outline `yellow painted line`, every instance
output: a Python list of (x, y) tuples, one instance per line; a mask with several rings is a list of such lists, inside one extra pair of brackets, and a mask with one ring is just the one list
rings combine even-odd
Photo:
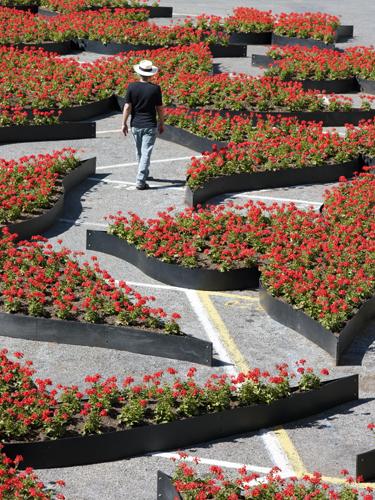
[(209, 292), (209, 295), (212, 296), (226, 297), (229, 298), (246, 300), (251, 301), (257, 301), (259, 300), (257, 296), (250, 296), (235, 294), (224, 292)]
[[(217, 329), (222, 340), (233, 361), (240, 371), (246, 372), (249, 371), (250, 367), (246, 359), (240, 351), (212, 301), (209, 295), (220, 295), (234, 297), (234, 294), (224, 294), (224, 292), (215, 292), (197, 291), (198, 295), (208, 314), (211, 320)], [(294, 444), (288, 434), (286, 430), (281, 427), (273, 430), (292, 467), (296, 476), (300, 478), (306, 475), (312, 475), (312, 473), (308, 472)], [(345, 478), (322, 476), (322, 480), (327, 483), (338, 484), (346, 484)], [(353, 486), (360, 489), (371, 488), (375, 488), (375, 483), (352, 483)], [(244, 296), (236, 295), (240, 298), (244, 298)], [(254, 298), (247, 297), (245, 300)]]
[(208, 314), (211, 320), (217, 329), (220, 335), (221, 339), (231, 358), (240, 371), (247, 372), (249, 369), (247, 362), (235, 343), (221, 317), (210, 298), (210, 293), (203, 291), (197, 291), (198, 295)]

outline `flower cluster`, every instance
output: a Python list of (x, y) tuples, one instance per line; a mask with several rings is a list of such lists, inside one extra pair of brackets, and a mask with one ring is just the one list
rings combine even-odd
[[(0, 452), (0, 496), (3, 500), (24, 499), (55, 500), (64, 500), (64, 496), (56, 491), (46, 487), (40, 480), (35, 473), (32, 468), (28, 467), (23, 471), (18, 470), (19, 463), (22, 461), (22, 457), (18, 456), (13, 460), (7, 457), (4, 453)], [(58, 480), (54, 483), (59, 486), (64, 486), (64, 481)]]
[(275, 112), (287, 111), (291, 112), (302, 111), (348, 111), (352, 109), (352, 99), (344, 96), (331, 96), (327, 99), (319, 91), (313, 90), (304, 91), (301, 83), (290, 81), (285, 82), (276, 77), (254, 77), (243, 74), (230, 75), (225, 73), (211, 76), (203, 74), (186, 74), (182, 73), (178, 75), (160, 78), (160, 82), (165, 92), (165, 104), (170, 105), (180, 105), (192, 108), (222, 109), (224, 104), (226, 110), (262, 112), (269, 111)]
[(0, 94), (1, 108), (19, 106), (37, 109), (50, 108), (63, 108), (68, 106), (77, 105), (109, 97), (115, 94), (123, 95), (128, 84), (135, 79), (132, 65), (143, 59), (152, 59), (156, 65), (160, 67), (159, 79), (167, 75), (190, 71), (191, 73), (207, 71), (212, 67), (211, 56), (207, 47), (203, 43), (186, 47), (178, 47), (151, 51), (131, 52), (107, 58), (99, 58), (95, 62), (80, 64), (72, 58), (63, 58), (41, 50), (31, 49), (19, 50), (12, 48), (0, 47), (0, 72), (2, 76), (0, 84)]
[(0, 7), (13, 7), (17, 8), (18, 6), (21, 7), (33, 5), (38, 6), (40, 5), (40, 0), (0, 0)]
[[(186, 453), (180, 452), (181, 461), (177, 465), (172, 480), (183, 500), (201, 500), (215, 498), (234, 500), (241, 500), (255, 498), (260, 500), (293, 498), (293, 500), (303, 500), (315, 498), (322, 500), (373, 500), (374, 498), (371, 487), (360, 493), (354, 484), (354, 478), (348, 477), (345, 485), (334, 488), (323, 482), (321, 474), (317, 472), (311, 475), (307, 474), (300, 479), (294, 477), (286, 479), (280, 475), (280, 469), (275, 467), (263, 478), (257, 473), (247, 471), (246, 466), (240, 467), (236, 478), (225, 475), (221, 467), (217, 466), (210, 466), (208, 475), (201, 477), (194, 467), (188, 464), (185, 460), (189, 458)], [(194, 463), (199, 464), (199, 458), (193, 457)], [(343, 475), (347, 476), (347, 471), (342, 470)]]
[[(136, 9), (148, 6), (158, 6), (160, 0), (152, 0), (148, 2), (147, 0), (42, 0), (42, 6), (62, 13), (69, 13), (93, 9), (100, 7), (105, 8), (129, 8)], [(12, 0), (5, 0), (10, 1)]]
[(110, 224), (108, 232), (122, 239), (151, 256), (158, 258), (164, 262), (177, 264), (185, 267), (218, 269), (223, 272), (232, 269), (249, 268), (257, 265), (259, 254), (263, 249), (262, 239), (268, 234), (267, 227), (267, 219), (262, 213), (262, 209), (251, 201), (242, 206), (234, 206), (240, 212), (221, 206), (214, 206), (200, 210), (188, 209), (176, 214), (172, 214), (171, 209), (158, 213), (158, 219), (143, 219), (134, 213), (129, 213), (127, 218), (120, 212), (116, 215), (108, 217)]
[[(5, 44), (30, 43), (39, 43), (49, 41), (59, 42), (82, 37), (94, 37), (103, 32), (108, 34), (103, 38), (120, 36), (122, 32), (126, 33), (130, 29), (135, 26), (132, 21), (143, 21), (147, 19), (148, 15), (148, 11), (141, 9), (137, 10), (133, 9), (116, 9), (113, 13), (109, 10), (104, 9), (98, 12), (80, 13), (80, 12), (67, 15), (48, 18), (32, 14), (28, 12), (7, 8), (0, 8), (0, 43)], [(146, 25), (139, 23), (140, 27)]]
[[(197, 369), (192, 366), (183, 377), (173, 367), (145, 376), (140, 380), (136, 380), (131, 376), (125, 376), (120, 385), (115, 376), (103, 380), (99, 373), (85, 377), (86, 388), (80, 391), (78, 386), (53, 386), (51, 379), (33, 379), (34, 370), (30, 361), (23, 362), (11, 359), (7, 355), (7, 350), (3, 349), (0, 353), (0, 436), (2, 440), (33, 441), (41, 437), (54, 438), (63, 437), (69, 428), (69, 435), (93, 434), (144, 425), (158, 424), (239, 407), (260, 404), (270, 404), (274, 401), (289, 397), (293, 392), (315, 390), (321, 386), (321, 378), (311, 367), (304, 367), (304, 360), (298, 363), (297, 370), (293, 371), (286, 363), (278, 365), (274, 374), (255, 368), (246, 373), (234, 376), (213, 373), (202, 385), (195, 380)], [(327, 369), (321, 369), (321, 376), (329, 373)], [(15, 356), (21, 359), (22, 353), (16, 352)], [(297, 384), (292, 387), (291, 382), (295, 378)]]
[(310, 12), (300, 13), (292, 12), (290, 13), (282, 13), (278, 16), (274, 26), (274, 30), (275, 34), (288, 37), (309, 38), (323, 41), (326, 43), (333, 43), (335, 39), (336, 29), (340, 25), (339, 18), (336, 16), (318, 12)]
[[(335, 131), (325, 132), (321, 124), (312, 122), (300, 122), (292, 118), (276, 118), (271, 116), (266, 119), (259, 118), (256, 127), (251, 125), (251, 119), (236, 117), (231, 120), (227, 118), (216, 118), (212, 120), (213, 125), (223, 122), (230, 125), (231, 139), (247, 142), (230, 142), (227, 146), (219, 149), (214, 145), (211, 152), (205, 152), (201, 158), (193, 157), (187, 171), (188, 185), (191, 189), (195, 190), (212, 178), (234, 174), (293, 168), (311, 167), (328, 164), (339, 164), (356, 158), (359, 154), (357, 143), (353, 136), (351, 141), (341, 136)], [(202, 134), (206, 131), (203, 127)]]
[(371, 47), (352, 47), (343, 52), (341, 52), (331, 49), (320, 49), (316, 47), (309, 48), (298, 46), (287, 46), (283, 47), (273, 46), (266, 54), (273, 58), (274, 62), (272, 66), (266, 69), (265, 75), (270, 76), (277, 76), (284, 80), (303, 80), (307, 79), (318, 80), (335, 80), (351, 78), (357, 76), (361, 76), (365, 78), (375, 78), (374, 68), (375, 64), (375, 50)]
[(162, 308), (149, 306), (149, 302), (156, 299), (152, 297), (145, 297), (134, 291), (122, 280), (117, 287), (115, 281), (96, 261), (96, 257), (92, 257), (94, 263), (92, 267), (87, 261), (80, 265), (76, 258), (77, 254), (63, 247), (54, 251), (51, 244), (43, 242), (40, 237), (30, 242), (24, 241), (17, 245), (14, 240), (17, 235), (9, 234), (4, 228), (0, 243), (0, 307), (8, 313), (20, 313), (32, 316), (106, 324), (141, 327), (154, 331), (175, 334), (181, 333), (176, 320), (180, 316), (175, 312), (169, 318)]
[(25, 109), (20, 106), (5, 106), (0, 109), (0, 127), (16, 126), (23, 125), (50, 125), (59, 123), (59, 118), (61, 114), (61, 111), (44, 111), (35, 109), (31, 110), (31, 114)]
[(269, 292), (301, 310), (333, 332), (339, 332), (348, 320), (354, 315), (362, 304), (374, 295), (375, 287), (374, 265), (375, 246), (374, 237), (375, 174), (362, 174), (352, 182), (343, 181), (341, 185), (327, 193), (323, 214), (302, 211), (293, 206), (274, 207), (271, 219), (271, 229), (266, 251), (261, 258), (265, 260), (261, 268), (263, 284)]
[(23, 157), (18, 160), (10, 160), (0, 159), (0, 224), (5, 224), (32, 217), (50, 207), (62, 190), (61, 179), (79, 165), (79, 159), (74, 156), (74, 150), (64, 149), (50, 154)]

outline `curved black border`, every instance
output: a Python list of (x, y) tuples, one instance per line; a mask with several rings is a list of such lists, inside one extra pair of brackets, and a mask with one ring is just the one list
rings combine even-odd
[(293, 46), (297, 45), (307, 47), (309, 48), (316, 47), (323, 49), (333, 49), (338, 50), (333, 43), (326, 43), (320, 40), (316, 40), (311, 38), (302, 39), (304, 38), (282, 36), (272, 33), (272, 45), (287, 46)]
[(9, 143), (32, 142), (39, 142), (55, 140), (71, 139), (96, 138), (96, 122), (85, 123), (69, 122), (64, 123), (60, 123), (47, 125), (19, 125), (4, 127), (0, 127), (0, 144)]
[(62, 112), (60, 116), (60, 121), (76, 121), (87, 120), (100, 115), (108, 114), (114, 111), (118, 111), (117, 101), (113, 95), (111, 97), (91, 102), (85, 104), (67, 107), (59, 109)]
[(222, 272), (213, 269), (195, 268), (188, 268), (175, 264), (171, 264), (163, 262), (159, 259), (153, 257), (149, 257), (146, 253), (116, 236), (109, 234), (105, 231), (87, 230), (86, 235), (86, 249), (94, 251), (101, 252), (111, 255), (131, 263), (147, 275), (161, 282), (174, 286), (199, 290), (209, 290), (213, 291), (228, 290), (237, 290), (254, 288), (258, 287), (260, 274), (257, 267), (233, 270)]
[(275, 401), (270, 404), (261, 404), (237, 408), (183, 419), (168, 423), (143, 426), (126, 430), (82, 437), (65, 438), (40, 442), (22, 443), (5, 443), (2, 451), (12, 458), (19, 454), (23, 456), (22, 467), (47, 468), (76, 466), (118, 460), (152, 452), (180, 448), (241, 433), (250, 432), (314, 415), (341, 404), (358, 399), (358, 374), (324, 382), (320, 388), (306, 392), (293, 392), (289, 397)]
[(17, 49), (32, 48), (40, 48), (47, 52), (52, 52), (56, 53), (60, 55), (65, 55), (70, 54), (75, 51), (79, 49), (77, 42), (73, 40), (69, 40), (65, 41), (57, 42), (52, 41), (40, 42), (32, 43), (34, 42), (26, 43), (0, 44), (7, 47), (12, 47)]
[(234, 32), (229, 35), (229, 43), (232, 44), (257, 45), (267, 45), (271, 44), (272, 32)]
[(177, 490), (172, 481), (172, 477), (159, 470), (157, 472), (157, 500), (183, 500), (180, 494)]
[(357, 77), (357, 80), (360, 87), (361, 92), (368, 93), (366, 94), (371, 94), (375, 95), (375, 80), (363, 79), (359, 77)]
[[(157, 45), (135, 44), (128, 43), (112, 42), (104, 43), (98, 40), (80, 39), (79, 41), (79, 45), (82, 50), (101, 54), (112, 55), (118, 54), (124, 52), (135, 51), (154, 50), (168, 47), (169, 46)], [(235, 44), (229, 45), (210, 44), (209, 47), (213, 58), (214, 57), (246, 57), (247, 53), (247, 46)], [(179, 45), (170, 45), (169, 47), (174, 47)]]
[(38, 13), (39, 5), (30, 3), (31, 4), (25, 5), (15, 5), (17, 4), (11, 5), (0, 5), (0, 7), (15, 9), (16, 10), (29, 12), (33, 14), (34, 14)]
[(339, 25), (336, 30), (335, 41), (339, 43), (345, 42), (350, 39), (353, 38), (354, 34), (354, 26), (352, 25)]
[(375, 296), (368, 300), (360, 306), (357, 313), (348, 321), (343, 329), (338, 333), (334, 333), (324, 327), (317, 321), (306, 314), (301, 310), (295, 309), (293, 306), (277, 297), (272, 296), (260, 283), (260, 291), (259, 296), (260, 304), (271, 318), (297, 332), (320, 347), (332, 356), (338, 366), (342, 354), (347, 349), (358, 334), (368, 323), (371, 318), (375, 316)]
[[(149, 11), (149, 18), (171, 18), (173, 15), (173, 7), (159, 6), (142, 6), (138, 8), (145, 9)], [(43, 8), (39, 8), (39, 14), (43, 16), (50, 17), (54, 17), (61, 14), (62, 16), (62, 13)], [(97, 6), (93, 6), (83, 11), (93, 11), (103, 9), (104, 7)], [(135, 7), (121, 7), (124, 9), (132, 9)], [(110, 10), (114, 10), (119, 7), (114, 7)], [(110, 8), (109, 6), (105, 8)]]
[(274, 64), (277, 60), (274, 59), (270, 56), (259, 54), (252, 54), (251, 58), (251, 62), (252, 66), (257, 67), (263, 68), (267, 68)]
[(184, 146), (194, 150), (198, 152), (207, 151), (211, 151), (213, 144), (220, 148), (227, 146), (227, 142), (219, 141), (208, 139), (204, 137), (199, 136), (193, 133), (181, 128), (169, 125), (165, 125), (164, 133), (159, 136), (160, 139), (175, 143), (176, 144)]
[(62, 193), (54, 204), (42, 214), (17, 223), (10, 223), (6, 225), (11, 233), (17, 233), (19, 240), (29, 239), (32, 235), (40, 235), (51, 227), (61, 215), (64, 209), (64, 201), (66, 194), (73, 188), (89, 176), (95, 174), (96, 164), (96, 158), (94, 157), (83, 161), (73, 170), (66, 175), (61, 181), (64, 189)]
[(356, 477), (362, 476), (364, 481), (368, 481), (375, 480), (375, 449), (362, 453), (356, 456)]
[(208, 179), (206, 183), (202, 187), (192, 191), (190, 187), (186, 185), (185, 198), (186, 205), (192, 207), (197, 205), (206, 203), (210, 198), (227, 193), (264, 189), (276, 188), (299, 185), (332, 182), (337, 181), (340, 176), (351, 177), (355, 172), (360, 170), (362, 166), (362, 161), (360, 157), (358, 159), (338, 165), (326, 165), (297, 168), (291, 168), (261, 172), (257, 172), (241, 173)]
[(21, 314), (11, 314), (0, 311), (1, 336), (35, 341), (52, 342), (60, 344), (76, 345), (112, 349), (147, 355), (176, 359), (205, 365), (212, 366), (212, 343), (201, 339), (186, 335), (174, 335), (135, 327), (115, 326), (104, 324), (96, 324), (29, 316)]

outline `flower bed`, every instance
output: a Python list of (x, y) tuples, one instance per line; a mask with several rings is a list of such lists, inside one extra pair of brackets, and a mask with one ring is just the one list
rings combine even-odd
[[(66, 121), (87, 119), (96, 115), (118, 109), (113, 99), (113, 94), (123, 95), (129, 83), (136, 80), (131, 66), (142, 59), (152, 59), (161, 69), (160, 74), (155, 81), (164, 75), (181, 71), (201, 72), (211, 70), (212, 64), (209, 49), (201, 44), (189, 46), (126, 54), (115, 57), (99, 59), (93, 63), (80, 64), (74, 59), (63, 59), (39, 50), (22, 50), (0, 48), (0, 66), (2, 77), (0, 85), (0, 98), (3, 108), (7, 106), (14, 107), (16, 103), (21, 108), (40, 110), (53, 108), (63, 110), (60, 119)], [(14, 89), (10, 95), (8, 88)]]
[[(374, 258), (374, 243), (371, 232), (374, 221), (373, 209), (375, 192), (375, 175), (363, 174), (356, 179), (330, 191), (325, 200), (323, 215), (282, 207), (271, 216), (271, 230), (272, 238), (262, 257), (264, 263), (261, 267), (263, 285), (267, 292), (262, 294), (261, 301), (277, 320), (292, 327), (324, 348), (339, 360), (340, 356), (353, 339), (374, 314), (375, 293)], [(302, 325), (302, 317), (306, 318)]]
[[(181, 447), (238, 433), (251, 431), (315, 414), (346, 402), (358, 399), (358, 375), (323, 382), (313, 371), (299, 364), (297, 384), (292, 388), (291, 380), (294, 375), (286, 364), (278, 365), (275, 375), (256, 369), (234, 376), (212, 374), (204, 385), (195, 380), (196, 367), (190, 368), (184, 377), (172, 368), (144, 376), (143, 380), (135, 381), (133, 377), (124, 377), (121, 387), (114, 376), (102, 381), (100, 374), (85, 377), (88, 388), (80, 392), (77, 386), (54, 389), (51, 380), (31, 379), (34, 372), (29, 364), (11, 360), (3, 349), (1, 353), (1, 382), (8, 396), (1, 401), (0, 410), (4, 417), (1, 422), (0, 435), (6, 444), (4, 450), (11, 457), (23, 453), (25, 464), (41, 468), (80, 465), (126, 458), (147, 452)], [(24, 392), (29, 394), (26, 406)], [(12, 418), (15, 412), (20, 416), (16, 419)]]
[[(311, 123), (300, 123), (294, 119), (285, 119), (277, 120), (270, 116), (268, 120), (258, 119), (257, 127), (253, 127), (251, 118), (213, 118), (211, 131), (216, 138), (230, 133), (232, 138), (242, 141), (247, 135), (247, 141), (238, 143), (231, 142), (228, 146), (220, 149), (213, 147), (212, 152), (205, 152), (202, 158), (193, 158), (187, 172), (187, 189), (186, 200), (191, 207), (204, 202), (211, 197), (228, 192), (243, 191), (247, 189), (259, 189), (316, 182), (326, 182), (337, 180), (342, 175), (350, 176), (361, 167), (360, 149), (354, 136), (349, 141), (335, 132), (324, 132), (321, 124)], [(204, 134), (209, 115), (197, 115), (192, 127)], [(177, 112), (175, 118), (180, 124), (185, 124), (186, 114)]]
[(61, 150), (51, 154), (25, 157), (17, 161), (0, 159), (0, 181), (2, 187), (0, 201), (0, 225), (8, 227), (9, 231), (18, 235), (19, 239), (25, 239), (44, 232), (53, 225), (64, 210), (64, 200), (66, 193), (89, 176), (95, 174), (96, 158), (81, 161), (73, 155), (74, 151), (68, 150)]
[(324, 44), (333, 44), (337, 28), (340, 24), (339, 17), (323, 13), (316, 12), (312, 13), (311, 12), (301, 13), (292, 12), (290, 13), (281, 13), (278, 17), (274, 25), (274, 34), (283, 37), (292, 39), (313, 40), (312, 44), (321, 41)]
[(0, 241), (0, 259), (1, 281), (0, 297), (1, 305), (0, 320), (2, 335), (15, 338), (117, 349), (138, 353), (179, 359), (212, 365), (212, 344), (208, 342), (181, 334), (179, 327), (175, 320), (180, 316), (175, 312), (167, 319), (167, 315), (162, 308), (154, 308), (147, 304), (153, 297), (143, 297), (122, 282), (116, 288), (114, 279), (96, 264), (92, 269), (87, 262), (80, 266), (70, 251), (65, 248), (54, 252), (49, 244), (21, 242), (18, 246), (14, 243), (16, 236), (5, 233)]
[(152, 1), (149, 5), (146, 1), (130, 0), (43, 0), (42, 5), (48, 9), (66, 14), (78, 11), (97, 10), (103, 8), (114, 9), (118, 8), (125, 9), (137, 9), (141, 8), (147, 10), (150, 17), (172, 17), (173, 9), (172, 7), (164, 7), (159, 5), (159, 0)]
[(17, 107), (5, 107), (0, 110), (0, 143), (12, 143), (54, 140), (71, 139), (96, 138), (96, 122), (86, 123), (62, 122), (60, 120), (61, 112), (32, 110), (32, 114), (30, 117), (30, 111)]
[(221, 113), (229, 112), (236, 114), (247, 112), (253, 112), (262, 115), (269, 113), (285, 116), (295, 116), (302, 120), (323, 121), (325, 126), (343, 125), (347, 123), (357, 124), (361, 119), (369, 119), (375, 116), (375, 110), (371, 109), (371, 103), (364, 97), (361, 109), (353, 108), (351, 99), (347, 97), (330, 95), (328, 99), (318, 91), (314, 90), (304, 91), (300, 82), (284, 82), (276, 77), (253, 77), (241, 74), (233, 75), (223, 74), (211, 76), (201, 74), (193, 75), (181, 73), (174, 78), (161, 78), (160, 81), (165, 92), (165, 105), (184, 106), (191, 108), (201, 108), (215, 110), (222, 110)]
[[(47, 487), (38, 477), (32, 468), (28, 467), (25, 471), (19, 471), (19, 465), (23, 460), (21, 456), (16, 456), (14, 460), (7, 457), (4, 453), (0, 452), (0, 489), (1, 497), (5, 500), (18, 498), (27, 499), (37, 498), (41, 500), (64, 500), (65, 498), (61, 493), (57, 493), (56, 489)], [(58, 480), (53, 483), (57, 486), (64, 486), (65, 482)]]
[[(346, 484), (333, 487), (324, 482), (320, 473), (316, 472), (311, 475), (307, 474), (300, 479), (294, 478), (283, 478), (280, 474), (280, 468), (274, 467), (264, 478), (256, 473), (248, 472), (245, 465), (237, 470), (237, 477), (226, 476), (220, 466), (211, 466), (207, 475), (201, 477), (193, 466), (181, 461), (177, 466), (172, 478), (158, 470), (158, 500), (194, 500), (200, 498), (224, 498), (236, 500), (242, 500), (251, 498), (272, 499), (292, 498), (296, 500), (305, 500), (309, 498), (318, 498), (322, 500), (329, 500), (333, 498), (340, 500), (373, 500), (372, 489), (359, 493), (353, 478), (347, 477)], [(187, 454), (180, 452), (181, 460), (188, 458)], [(199, 464), (199, 458), (194, 457), (194, 463)], [(347, 471), (343, 471), (347, 476)]]
[(87, 231), (87, 248), (111, 254), (131, 262), (152, 277), (166, 283), (187, 288), (214, 290), (257, 288), (259, 281), (257, 266), (259, 254), (263, 249), (262, 239), (267, 235), (267, 219), (260, 208), (250, 201), (241, 207), (237, 206), (243, 213), (221, 207), (213, 207), (195, 212), (192, 208), (173, 215), (168, 211), (159, 213), (159, 218), (146, 220), (130, 212), (127, 218), (121, 214), (107, 217), (110, 222), (108, 233), (97, 231)]

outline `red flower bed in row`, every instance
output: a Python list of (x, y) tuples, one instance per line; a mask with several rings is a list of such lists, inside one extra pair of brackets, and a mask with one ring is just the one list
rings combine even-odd
[[(4, 500), (24, 499), (55, 500), (64, 500), (65, 497), (61, 494), (56, 492), (55, 489), (47, 488), (35, 473), (31, 467), (26, 468), (23, 472), (18, 470), (18, 466), (23, 457), (19, 456), (14, 460), (9, 459), (5, 454), (0, 452), (0, 497)], [(64, 482), (57, 479), (54, 483), (59, 486), (64, 486)]]
[(18, 160), (10, 160), (0, 159), (0, 224), (5, 224), (21, 219), (30, 218), (42, 210), (48, 209), (62, 191), (61, 179), (78, 166), (80, 160), (74, 156), (74, 150), (65, 149), (49, 154), (23, 157)]
[(179, 213), (162, 212), (154, 219), (143, 219), (131, 212), (128, 217), (119, 214), (109, 217), (110, 223), (109, 232), (123, 239), (128, 243), (165, 262), (174, 263), (187, 267), (211, 267), (222, 271), (260, 264), (263, 284), (271, 293), (304, 312), (330, 330), (338, 333), (346, 321), (356, 313), (358, 307), (373, 295), (375, 290), (374, 261), (375, 243), (374, 237), (375, 221), (375, 175), (363, 174), (351, 182), (346, 182), (326, 193), (325, 210), (323, 215), (310, 211), (306, 212), (298, 209), (292, 204), (268, 207), (264, 204), (249, 202), (243, 206), (231, 204), (225, 208), (221, 206), (185, 210)]
[[(31, 378), (35, 373), (31, 361), (22, 362), (10, 359), (7, 355), (7, 350), (3, 349), (0, 353), (0, 385), (3, 394), (0, 398), (0, 439), (7, 441), (29, 441), (62, 437), (69, 432), (69, 436), (95, 434), (140, 426), (171, 422), (180, 419), (207, 414), (254, 404), (269, 404), (276, 400), (286, 398), (297, 390), (302, 392), (316, 389), (321, 386), (321, 377), (311, 368), (306, 368), (298, 362), (295, 373), (286, 363), (277, 366), (274, 374), (255, 368), (248, 372), (233, 376), (213, 373), (204, 383), (199, 383), (196, 379), (197, 368), (191, 367), (184, 376), (173, 368), (145, 375), (139, 381), (130, 375), (124, 377), (120, 384), (115, 376), (104, 379), (98, 374), (87, 376), (83, 381), (88, 385), (83, 389), (76, 386), (53, 385), (51, 379)], [(329, 375), (328, 369), (321, 369), (321, 375)], [(296, 379), (296, 389), (292, 389), (291, 382)], [(16, 358), (21, 358), (23, 353), (15, 353)]]
[[(254, 498), (261, 500), (281, 500), (285, 499), (302, 500), (317, 498), (321, 500), (373, 500), (374, 496), (370, 487), (361, 492), (354, 483), (354, 479), (349, 476), (343, 486), (333, 487), (324, 482), (320, 473), (307, 474), (300, 479), (293, 477), (285, 479), (280, 474), (281, 470), (275, 467), (263, 478), (258, 473), (248, 472), (245, 465), (238, 469), (236, 477), (225, 474), (220, 466), (210, 466), (208, 475), (200, 475), (194, 466), (189, 465), (185, 460), (189, 458), (186, 453), (180, 453), (182, 461), (177, 465), (172, 478), (173, 483), (183, 500), (198, 500), (213, 499), (240, 500)], [(193, 457), (194, 464), (199, 464), (199, 457)], [(344, 476), (348, 475), (347, 470), (341, 470)]]
[(87, 261), (80, 265), (76, 258), (80, 253), (74, 253), (64, 247), (54, 251), (51, 244), (40, 241), (14, 243), (15, 235), (10, 235), (4, 230), (0, 242), (0, 308), (7, 313), (20, 313), (32, 316), (82, 321), (92, 323), (101, 323), (134, 326), (171, 334), (180, 334), (180, 329), (176, 322), (180, 315), (174, 313), (169, 317), (161, 307), (153, 307), (149, 304), (155, 297), (144, 297), (133, 290), (122, 280), (117, 287), (115, 281), (106, 271), (101, 269), (93, 256), (93, 268)]
[(44, 108), (63, 108), (69, 106), (81, 104), (109, 97), (115, 94), (124, 95), (128, 84), (136, 79), (133, 69), (133, 64), (143, 59), (151, 59), (161, 69), (156, 83), (162, 78), (163, 74), (168, 75), (167, 79), (181, 71), (186, 72), (206, 72), (212, 68), (211, 55), (207, 47), (201, 44), (153, 51), (132, 52), (107, 58), (99, 58), (95, 62), (80, 64), (72, 58), (64, 58), (39, 50), (31, 49), (19, 50), (0, 47), (0, 72), (2, 76), (0, 84), (0, 116), (9, 113), (9, 106), (13, 108), (17, 105), (22, 108), (29, 107), (40, 110)]
[(60, 12), (67, 13), (76, 11), (87, 10), (94, 7), (129, 8), (141, 8), (147, 6), (158, 6), (161, 0), (41, 0), (42, 6)]
[(332, 80), (345, 79), (357, 76), (366, 79), (375, 79), (375, 50), (371, 47), (350, 47), (343, 52), (327, 49), (311, 48), (296, 46), (289, 46), (281, 47), (273, 46), (266, 54), (275, 60), (274, 65), (266, 70), (265, 74), (268, 76), (277, 76), (284, 80), (303, 80), (307, 79), (318, 80)]
[(50, 41), (60, 41), (76, 39), (82, 39), (99, 40), (104, 43), (113, 42), (129, 43), (136, 45), (165, 46), (184, 45), (202, 42), (226, 44), (229, 38), (220, 32), (206, 31), (187, 26), (176, 25), (162, 26), (144, 21), (148, 18), (148, 10), (118, 9), (112, 10), (104, 9), (99, 11), (79, 12), (48, 18), (12, 9), (0, 8), (0, 43), (6, 44), (27, 43), (36, 43)]

